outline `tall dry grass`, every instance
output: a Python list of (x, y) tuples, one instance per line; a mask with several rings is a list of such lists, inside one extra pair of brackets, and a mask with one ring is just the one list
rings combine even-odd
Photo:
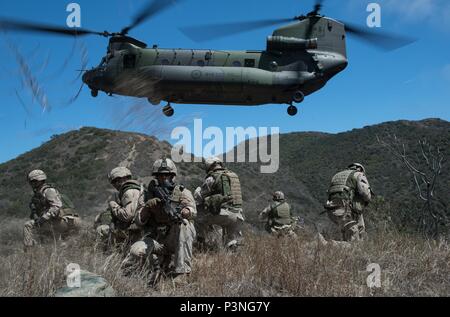
[[(271, 237), (264, 234), (247, 233), (246, 244), (237, 253), (229, 253), (222, 251), (214, 253), (204, 253), (196, 252), (192, 274), (186, 279), (189, 283), (182, 286), (173, 284), (171, 280), (163, 280), (156, 289), (147, 288), (144, 276), (139, 273), (130, 277), (124, 277), (120, 272), (119, 268), (122, 256), (118, 254), (107, 255), (102, 252), (100, 246), (92, 242), (94, 237), (93, 233), (86, 229), (78, 235), (65, 243), (55, 241), (50, 244), (36, 248), (31, 252), (24, 254), (18, 241), (14, 244), (8, 243), (8, 252), (2, 254), (0, 261), (0, 296), (52, 296), (58, 288), (65, 286), (64, 270), (69, 263), (77, 263), (84, 269), (104, 276), (116, 291), (117, 296), (267, 296), (450, 296), (450, 247), (448, 242), (425, 240), (418, 237), (389, 232), (380, 233), (361, 243), (346, 248), (329, 244), (325, 246), (317, 242), (313, 234), (301, 233), (297, 239)], [(366, 270), (370, 263), (378, 263), (381, 268), (381, 287), (370, 289), (365, 282), (369, 274)], [(18, 237), (20, 233), (9, 232), (8, 237)], [(2, 226), (1, 237), (6, 232)]]

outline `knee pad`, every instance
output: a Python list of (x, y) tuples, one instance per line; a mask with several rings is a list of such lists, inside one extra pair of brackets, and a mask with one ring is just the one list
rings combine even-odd
[(102, 238), (106, 238), (109, 235), (110, 231), (110, 227), (106, 225), (101, 225), (96, 228), (97, 235)]

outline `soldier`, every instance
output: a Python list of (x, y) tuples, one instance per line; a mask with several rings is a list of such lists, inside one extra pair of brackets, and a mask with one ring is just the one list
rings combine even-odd
[(362, 235), (365, 231), (365, 226), (363, 216), (363, 209), (371, 202), (372, 192), (370, 186), (365, 174), (365, 168), (360, 163), (353, 163), (345, 170), (336, 174), (332, 179), (330, 187), (328, 191), (328, 200), (325, 206), (330, 219), (340, 227), (344, 241), (354, 241), (362, 240)]
[(31, 220), (25, 223), (23, 233), (25, 250), (37, 244), (37, 238), (52, 237), (62, 238), (77, 232), (81, 226), (81, 221), (79, 217), (75, 212), (74, 207), (68, 198), (60, 194), (54, 186), (46, 183), (47, 177), (45, 173), (41, 170), (34, 170), (28, 174), (28, 181), (34, 192), (30, 205), (31, 212), (30, 216)]
[(222, 228), (222, 238), (227, 249), (235, 249), (242, 244), (242, 236), (241, 229), (245, 220), (243, 215), (242, 202), (242, 195), (240, 183), (238, 176), (233, 172), (225, 168), (224, 163), (217, 157), (206, 159), (205, 164), (207, 175), (205, 180), (201, 187), (197, 188), (194, 195), (199, 209), (198, 226), (198, 233), (201, 240), (205, 240), (212, 231), (216, 230), (213, 226), (218, 226)]
[(193, 221), (197, 213), (194, 199), (191, 192), (183, 186), (176, 183), (177, 169), (173, 161), (169, 159), (164, 158), (154, 162), (152, 174), (155, 178), (151, 181), (145, 194), (141, 196), (139, 209), (136, 215), (136, 224), (144, 229), (145, 235), (142, 240), (132, 245), (130, 253), (123, 263), (124, 267), (128, 267), (136, 263), (142, 264), (150, 262), (153, 271), (150, 280), (150, 284), (156, 283), (161, 272), (179, 280), (192, 271), (192, 248), (196, 233)]
[(295, 236), (295, 232), (293, 231), (293, 227), (295, 222), (291, 215), (290, 205), (286, 202), (284, 192), (278, 191), (273, 194), (273, 203), (269, 204), (259, 215), (260, 219), (267, 218), (267, 223), (265, 228), (267, 232), (280, 236), (284, 235)]
[(97, 216), (95, 220), (95, 225), (97, 234), (104, 242), (108, 242), (114, 245), (120, 243), (124, 247), (137, 241), (141, 238), (140, 233), (140, 229), (133, 225), (140, 196), (144, 191), (143, 187), (139, 182), (132, 179), (132, 173), (128, 168), (122, 167), (116, 167), (107, 175), (112, 186), (117, 190), (114, 201), (109, 202), (107, 212)]

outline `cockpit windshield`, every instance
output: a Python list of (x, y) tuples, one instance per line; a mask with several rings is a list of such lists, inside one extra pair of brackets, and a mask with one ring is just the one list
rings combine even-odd
[(101, 61), (99, 65), (97, 66), (102, 68), (106, 67), (108, 60), (107, 56), (104, 56)]

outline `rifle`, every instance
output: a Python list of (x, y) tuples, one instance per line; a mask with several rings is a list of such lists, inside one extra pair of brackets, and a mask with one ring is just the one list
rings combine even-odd
[(174, 222), (177, 224), (186, 224), (181, 214), (181, 206), (175, 207), (173, 206), (171, 198), (170, 198), (175, 186), (172, 184), (169, 185), (165, 184), (162, 186), (156, 182), (152, 182), (148, 189), (152, 193), (154, 198), (159, 198), (162, 202), (163, 206), (163, 210), (172, 222)]

